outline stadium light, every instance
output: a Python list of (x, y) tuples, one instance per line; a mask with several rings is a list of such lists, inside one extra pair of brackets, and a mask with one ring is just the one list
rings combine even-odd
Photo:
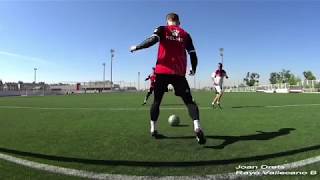
[(113, 49), (110, 50), (111, 56), (111, 83), (110, 81), (111, 85), (111, 91), (113, 86), (112, 77), (112, 64), (114, 56), (114, 54), (115, 50)]
[(102, 63), (103, 67), (103, 78), (104, 90), (105, 88), (105, 67), (106, 63)]
[(38, 69), (39, 68), (34, 68), (34, 83), (36, 83), (36, 72)]
[(195, 75), (193, 76), (194, 80), (194, 90), (196, 90), (196, 76)]
[(224, 51), (224, 48), (221, 48), (219, 49), (221, 58), (221, 62), (223, 65), (223, 59), (224, 53), (223, 55)]
[(140, 89), (140, 72), (138, 72), (138, 92)]

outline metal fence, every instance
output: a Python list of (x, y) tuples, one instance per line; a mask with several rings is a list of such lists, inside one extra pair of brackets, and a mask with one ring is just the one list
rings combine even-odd
[(63, 95), (67, 93), (66, 91), (61, 91), (63, 90), (58, 91), (48, 90), (17, 90), (15, 91), (0, 91), (0, 97), (11, 96), (39, 96), (56, 95)]
[(242, 87), (237, 86), (235, 87), (228, 87), (224, 90), (227, 92), (267, 92), (271, 93), (280, 92), (284, 93), (287, 92), (297, 93), (301, 92), (308, 93), (316, 93), (320, 92), (320, 80), (307, 80), (299, 82), (295, 85), (291, 85), (288, 83), (271, 84), (254, 86), (248, 87), (250, 86)]

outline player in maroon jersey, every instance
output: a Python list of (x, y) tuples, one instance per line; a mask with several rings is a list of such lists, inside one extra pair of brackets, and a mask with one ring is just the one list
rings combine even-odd
[(189, 54), (192, 68), (190, 71), (190, 75), (194, 75), (196, 73), (197, 61), (197, 55), (190, 35), (183, 29), (180, 26), (179, 16), (175, 13), (171, 13), (166, 16), (167, 25), (156, 28), (152, 36), (148, 38), (140, 44), (136, 46), (131, 46), (130, 51), (132, 52), (149, 47), (159, 42), (158, 56), (155, 70), (156, 80), (154, 90), (154, 100), (150, 110), (151, 120), (150, 122), (151, 126), (151, 135), (156, 138), (160, 137), (155, 126), (159, 116), (161, 100), (169, 83), (174, 87), (175, 95), (180, 96), (187, 107), (190, 116), (193, 120), (194, 127), (194, 131), (196, 135), (196, 139), (199, 144), (205, 144), (206, 140), (203, 132), (200, 126), (199, 117), (199, 110), (197, 105), (193, 100), (191, 93), (190, 88), (185, 76), (186, 72), (187, 60), (186, 50)]
[(144, 101), (142, 105), (145, 105), (149, 97), (152, 93), (154, 90), (155, 82), (156, 80), (155, 69), (154, 67), (152, 68), (153, 70), (152, 74), (149, 75), (145, 80), (145, 81), (150, 80), (150, 86), (146, 96), (145, 97)]

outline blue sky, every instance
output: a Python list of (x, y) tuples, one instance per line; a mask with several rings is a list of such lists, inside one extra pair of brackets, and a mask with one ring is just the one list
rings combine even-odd
[(239, 1), (166, 1), (149, 1), (145, 0), (125, 1), (91, 1), (0, 1), (0, 79), (6, 82), (20, 80), (27, 82), (33, 82), (33, 68), (37, 66), (37, 81), (53, 82), (102, 80), (103, 62), (106, 62), (106, 79), (110, 79), (110, 48), (115, 49), (115, 56), (113, 77), (114, 81), (123, 81), (132, 82), (137, 81), (137, 72), (141, 72), (141, 76), (146, 76), (156, 62), (157, 46), (132, 54), (128, 51), (130, 46), (139, 43), (151, 34), (156, 27), (165, 24), (165, 15), (170, 12), (175, 12), (179, 14), (182, 22), (182, 27), (191, 34), (198, 54), (199, 64), (196, 79), (201, 82), (201, 86), (210, 85), (210, 73), (215, 70), (220, 57), (218, 50), (222, 46), (225, 50), (225, 67), (231, 79), (225, 83), (230, 84), (240, 83), (247, 71), (260, 73), (262, 83), (267, 83), (270, 72), (279, 71), (284, 68), (290, 70), (301, 77), (304, 70), (311, 70), (320, 78), (320, 1), (291, 1), (287, 0), (271, 1)]

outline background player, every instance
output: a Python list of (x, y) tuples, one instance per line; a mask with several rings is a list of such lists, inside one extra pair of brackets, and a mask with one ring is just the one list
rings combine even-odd
[(148, 91), (145, 97), (144, 101), (142, 105), (145, 105), (148, 99), (154, 90), (155, 83), (156, 77), (155, 71), (155, 67), (152, 68), (153, 72), (149, 75), (148, 76), (145, 80), (145, 81), (150, 80), (150, 86)]
[(223, 83), (224, 77), (229, 78), (227, 75), (225, 70), (223, 70), (223, 66), (222, 63), (218, 63), (218, 69), (216, 71), (212, 73), (213, 84), (216, 92), (216, 96), (213, 99), (212, 106), (214, 107), (216, 103), (221, 109), (220, 103), (223, 95)]
[(151, 120), (150, 122), (151, 126), (151, 135), (156, 138), (159, 136), (158, 134), (156, 125), (160, 111), (160, 106), (164, 93), (168, 86), (168, 84), (172, 84), (176, 95), (181, 97), (188, 109), (189, 114), (193, 120), (194, 127), (194, 131), (196, 135), (196, 139), (199, 144), (204, 144), (206, 141), (204, 134), (200, 126), (199, 117), (199, 108), (193, 100), (191, 93), (190, 88), (185, 76), (186, 72), (187, 60), (186, 50), (189, 53), (191, 61), (192, 69), (189, 75), (195, 75), (197, 64), (197, 56), (190, 35), (183, 29), (180, 26), (179, 16), (175, 13), (171, 13), (166, 16), (167, 26), (161, 26), (155, 29), (153, 35), (137, 46), (132, 46), (130, 50), (132, 52), (149, 47), (159, 42), (158, 54), (155, 72), (156, 74), (156, 79), (154, 91), (154, 100), (150, 110)]

